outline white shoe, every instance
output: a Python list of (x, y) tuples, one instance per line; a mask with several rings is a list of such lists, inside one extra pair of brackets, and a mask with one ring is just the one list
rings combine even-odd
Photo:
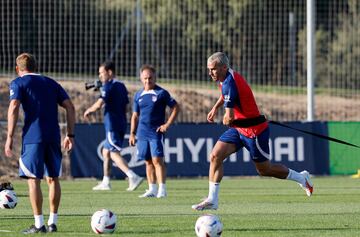
[(305, 185), (301, 184), (299, 184), (305, 191), (307, 195), (307, 196), (311, 196), (313, 192), (313, 184), (311, 180), (310, 181), (310, 176), (308, 171), (305, 170), (299, 173), (302, 174), (305, 180)]
[(159, 190), (156, 197), (159, 198), (163, 198), (167, 197), (167, 193), (166, 190), (161, 191)]
[(111, 185), (109, 184), (105, 184), (101, 182), (99, 184), (93, 187), (93, 190), (99, 191), (98, 190), (104, 191), (107, 190), (111, 190)]
[(140, 198), (149, 198), (156, 197), (156, 195), (157, 197), (156, 192), (148, 190), (145, 190), (147, 191), (143, 194), (138, 196)]
[(129, 187), (125, 190), (129, 191), (133, 191), (141, 184), (144, 179), (145, 178), (138, 176), (136, 176), (132, 178), (129, 178)]
[(216, 203), (211, 202), (207, 199), (205, 199), (205, 200), (201, 202), (198, 204), (192, 205), (192, 209), (195, 210), (199, 211), (208, 210), (217, 210), (218, 206), (218, 205), (217, 201)]

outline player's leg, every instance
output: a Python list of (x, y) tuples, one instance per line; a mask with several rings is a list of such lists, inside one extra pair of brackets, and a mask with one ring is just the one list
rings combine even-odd
[(158, 189), (157, 187), (156, 180), (155, 168), (151, 158), (150, 146), (150, 142), (147, 140), (138, 140), (137, 143), (137, 151), (138, 159), (141, 160), (145, 160), (146, 170), (146, 174), (148, 185), (148, 189), (146, 190), (144, 194), (138, 196), (141, 198), (154, 197), (156, 197)]
[[(112, 162), (110, 156), (110, 150), (107, 148), (104, 147), (106, 146), (105, 144), (102, 150), (103, 164), (103, 177), (102, 181), (97, 184), (97, 185), (93, 187), (93, 190), (111, 190), (110, 179), (111, 172), (111, 168)], [(106, 142), (105, 143), (106, 145)]]
[(166, 168), (163, 157), (153, 157), (152, 160), (156, 176), (156, 178), (158, 185), (158, 191), (157, 196), (158, 198), (162, 198), (167, 196), (166, 185)]
[(158, 187), (157, 198), (163, 198), (167, 196), (166, 185), (166, 166), (164, 160), (163, 144), (163, 140), (161, 139), (155, 139), (150, 141), (150, 149), (152, 158), (152, 162), (154, 166), (155, 169), (156, 179), (158, 183)]
[(298, 172), (288, 168), (286, 166), (279, 164), (273, 164), (268, 160), (266, 161), (260, 162), (256, 162), (255, 165), (258, 173), (262, 176), (268, 176), (277, 178), (282, 179), (287, 179), (295, 181), (304, 189), (307, 195), (307, 196), (311, 196), (313, 192), (313, 185), (308, 172), (306, 171)]
[(110, 154), (111, 159), (112, 159), (119, 169), (123, 171), (127, 176), (129, 180), (129, 186), (127, 189), (127, 191), (133, 191), (140, 185), (143, 180), (143, 178), (137, 175), (133, 170), (129, 168), (127, 161), (121, 156), (120, 152), (116, 151), (112, 151)]
[(129, 186), (126, 191), (132, 191), (136, 189), (141, 183), (143, 180), (143, 178), (137, 175), (133, 170), (129, 168), (128, 163), (121, 155), (121, 147), (123, 143), (124, 134), (119, 132), (108, 132), (107, 135), (107, 141), (104, 146), (105, 148), (110, 150), (110, 157), (112, 161), (116, 164), (118, 168), (126, 174), (129, 180)]
[(237, 148), (235, 144), (227, 143), (220, 141), (218, 141), (215, 145), (210, 155), (209, 182), (209, 189), (208, 196), (200, 203), (192, 206), (192, 209), (196, 210), (217, 209), (218, 207), (218, 196), (220, 187), (220, 183), (222, 179), (223, 175), (223, 163), (224, 159), (231, 155), (233, 153), (237, 151)]
[(209, 192), (207, 198), (200, 203), (192, 206), (192, 209), (196, 210), (217, 209), (218, 205), (218, 197), (220, 185), (224, 172), (223, 171), (223, 161), (229, 156), (233, 153), (237, 151), (242, 145), (240, 141), (239, 135), (236, 129), (231, 128), (224, 132), (215, 145), (209, 157), (210, 161), (209, 176)]
[(43, 232), (42, 233), (46, 232), (46, 228), (44, 224), (44, 219), (42, 211), (43, 198), (40, 184), (42, 178), (44, 174), (44, 147), (41, 143), (39, 144), (23, 144), (21, 156), (19, 160), (19, 176), (23, 178), (27, 178), (28, 187), (29, 191), (29, 198), (30, 202), (33, 212), (35, 221), (35, 225), (29, 226), (31, 227), (23, 231), (24, 234)]
[(138, 196), (141, 198), (156, 197), (157, 193), (158, 193), (157, 180), (155, 169), (155, 167), (151, 158), (146, 160), (145, 161), (146, 169), (146, 173), (148, 185), (148, 189), (146, 190), (144, 194)]
[(46, 154), (44, 164), (45, 162), (45, 174), (49, 190), (49, 208), (50, 210), (48, 222), (48, 232), (57, 232), (57, 227), (58, 211), (60, 203), (61, 195), (61, 188), (59, 180), (59, 176), (61, 175), (62, 159), (60, 144), (53, 143), (49, 143), (46, 147)]
[(37, 228), (41, 228), (44, 224), (44, 220), (42, 212), (43, 197), (42, 194), (41, 185), (40, 187), (41, 180), (37, 178), (28, 178), (27, 182), (28, 182), (29, 193), (29, 197), (33, 212), (35, 219), (35, 227)]
[(246, 147), (249, 151), (252, 158), (255, 164), (257, 172), (262, 176), (268, 176), (277, 178), (282, 179), (289, 179), (298, 182), (301, 187), (305, 190), (307, 195), (310, 196), (313, 191), (313, 186), (307, 171), (304, 171), (300, 173), (290, 169), (285, 166), (281, 164), (272, 164), (269, 160), (269, 129), (265, 129), (261, 134), (254, 138), (247, 138), (242, 136), (242, 139)]
[(57, 231), (57, 227), (58, 211), (60, 203), (61, 195), (61, 188), (60, 184), (59, 179), (58, 177), (47, 177), (47, 182), (49, 189), (49, 206), (50, 212), (48, 222), (48, 231), (51, 232), (55, 232)]

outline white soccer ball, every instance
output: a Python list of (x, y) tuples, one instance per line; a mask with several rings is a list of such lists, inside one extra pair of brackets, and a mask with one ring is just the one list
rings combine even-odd
[(207, 215), (200, 216), (197, 220), (195, 226), (195, 232), (197, 236), (198, 237), (217, 237), (221, 236), (223, 229), (223, 225), (218, 216), (210, 214), (205, 214)]
[(111, 211), (109, 210), (104, 209), (97, 211), (92, 215), (91, 222), (91, 226), (93, 231), (97, 234), (101, 234), (112, 233), (115, 231), (117, 218), (115, 214)]
[(12, 190), (4, 190), (0, 192), (0, 208), (5, 209), (12, 209), (16, 207), (17, 203), (17, 198), (16, 193)]

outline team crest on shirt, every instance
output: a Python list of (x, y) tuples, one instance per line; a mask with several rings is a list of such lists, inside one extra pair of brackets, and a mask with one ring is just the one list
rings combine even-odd
[(225, 103), (226, 102), (230, 102), (231, 100), (230, 99), (230, 95), (225, 95), (224, 98)]
[(157, 96), (152, 96), (152, 101), (155, 102), (157, 101)]

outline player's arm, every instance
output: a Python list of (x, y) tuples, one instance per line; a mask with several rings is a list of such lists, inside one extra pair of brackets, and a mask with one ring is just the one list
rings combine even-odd
[(138, 126), (139, 114), (137, 112), (133, 112), (131, 119), (130, 129), (129, 144), (129, 145), (134, 146), (135, 146), (135, 140), (137, 139), (135, 139), (137, 127)]
[(105, 102), (104, 101), (102, 98), (99, 98), (95, 103), (84, 112), (84, 118), (87, 119), (88, 119), (88, 116), (92, 113), (93, 113), (98, 110), (101, 109), (101, 108)]
[(222, 85), (222, 93), (224, 102), (225, 112), (224, 116), (223, 117), (223, 124), (226, 126), (230, 126), (234, 120), (234, 109), (235, 104), (239, 99), (237, 87), (234, 80), (230, 80), (226, 86)]
[(221, 94), (219, 98), (211, 110), (208, 114), (207, 117), (207, 121), (212, 123), (213, 121), (214, 123), (214, 119), (216, 115), (217, 111), (224, 103), (224, 101), (222, 96)]
[(19, 115), (20, 104), (21, 104), (19, 100), (13, 99), (10, 102), (8, 110), (8, 124), (7, 139), (5, 145), (5, 154), (7, 157), (11, 157), (13, 154), (12, 150), (13, 142), (13, 138), (15, 131), (15, 130)]
[(223, 119), (223, 124), (226, 126), (230, 126), (234, 120), (234, 112), (233, 108), (225, 108), (225, 113)]
[(180, 110), (180, 107), (177, 102), (171, 109), (170, 115), (166, 123), (160, 126), (156, 131), (159, 132), (165, 133), (167, 130), (175, 120)]
[(65, 99), (61, 104), (62, 107), (66, 110), (67, 126), (67, 134), (65, 138), (64, 137), (64, 142), (63, 144), (64, 148), (68, 151), (72, 150), (72, 149), (74, 145), (74, 141), (75, 133), (74, 135), (75, 117), (75, 109), (73, 104), (70, 99)]

